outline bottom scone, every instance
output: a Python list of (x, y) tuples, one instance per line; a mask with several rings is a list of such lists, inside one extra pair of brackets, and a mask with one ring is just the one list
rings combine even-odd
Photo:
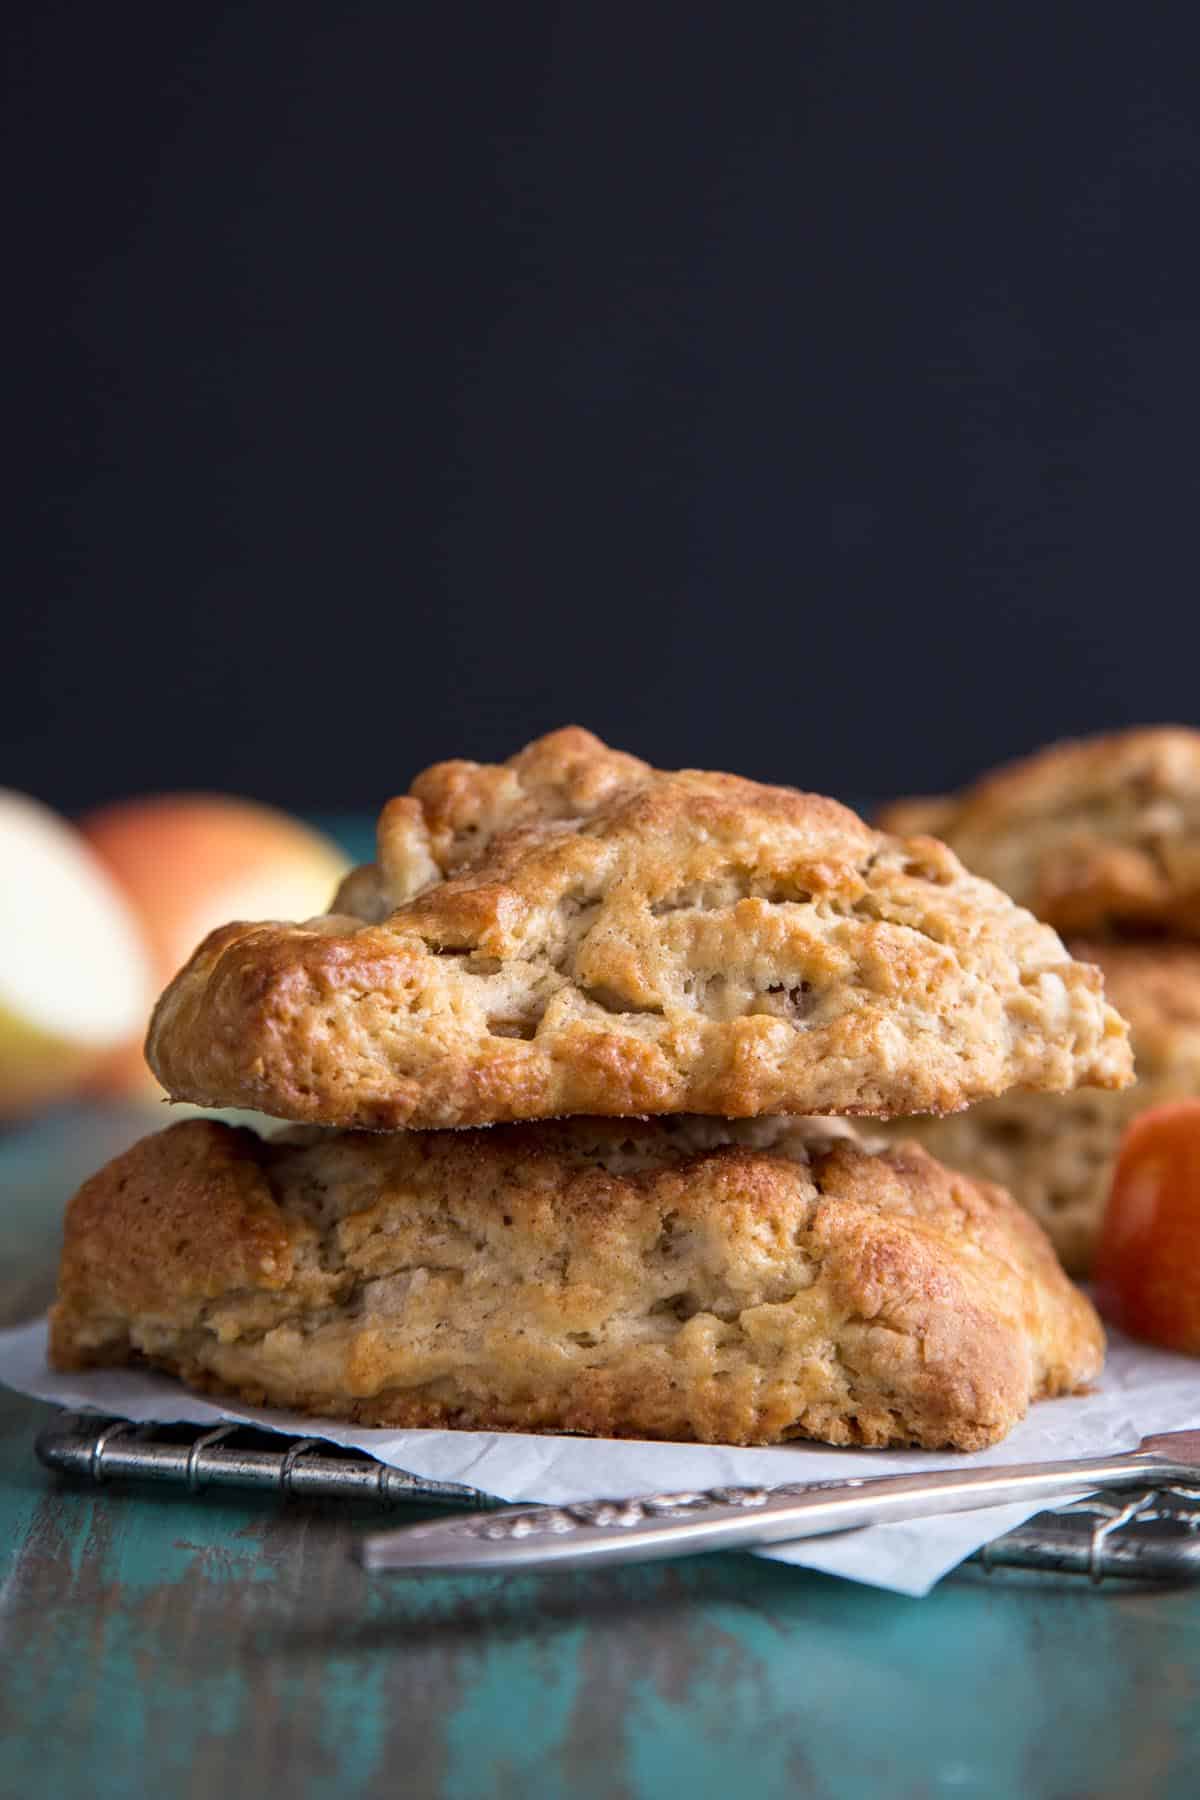
[(1043, 1224), (1068, 1271), (1083, 1276), (1089, 1271), (1106, 1205), (1114, 1160), (1123, 1129), (1136, 1114), (1166, 1101), (1200, 1095), (1200, 945), (1162, 942), (1099, 944), (1072, 944), (1073, 955), (1102, 966), (1107, 994), (1130, 1023), (1137, 1072), (1137, 1085), (1117, 1093), (1084, 1088), (1063, 1096), (1011, 1092), (944, 1119), (906, 1120), (890, 1130), (893, 1137), (914, 1137), (939, 1158), (977, 1178), (1001, 1183)]
[(578, 1120), (471, 1131), (374, 1135), (305, 1131), (269, 1140), (211, 1121), (185, 1121), (141, 1142), (86, 1182), (70, 1206), (50, 1344), (59, 1368), (144, 1359), (204, 1389), (366, 1424), (543, 1430), (761, 1444), (806, 1437), (837, 1444), (980, 1448), (1004, 1436), (1034, 1398), (1078, 1389), (1103, 1363), (1103, 1333), (1089, 1301), (1068, 1282), (1040, 1228), (1001, 1191), (950, 1172), (913, 1144), (873, 1153), (846, 1126), (825, 1121), (670, 1119), (651, 1122)]

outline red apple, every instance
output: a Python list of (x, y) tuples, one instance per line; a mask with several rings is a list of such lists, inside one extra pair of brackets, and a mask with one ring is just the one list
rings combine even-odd
[(1093, 1276), (1098, 1304), (1107, 1318), (1132, 1335), (1167, 1348), (1200, 1355), (1200, 1098), (1162, 1104), (1137, 1116), (1126, 1129), (1119, 1148), (1109, 1200), (1094, 1263)]
[[(234, 920), (302, 920), (326, 910), (348, 863), (336, 844), (287, 814), (252, 802), (225, 796), (175, 794), (130, 800), (95, 811), (80, 821), (86, 839), (121, 886), (141, 920), (154, 963), (158, 989), (165, 986), (211, 929)], [(110, 1093), (147, 1096), (162, 1093), (144, 1062), (142, 1047), (149, 1009), (136, 1033), (104, 1070), (101, 1086)]]
[(155, 989), (151, 962), (136, 915), (120, 888), (80, 834), (47, 808), (20, 794), (0, 790), (0, 1103), (0, 1118), (17, 1118), (71, 1094), (93, 1076), (117, 1046), (129, 1041), (143, 1025)]

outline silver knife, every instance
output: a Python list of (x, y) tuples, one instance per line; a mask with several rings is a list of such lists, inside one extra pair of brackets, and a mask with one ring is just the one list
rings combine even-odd
[(759, 1487), (716, 1488), (574, 1504), (472, 1513), (368, 1535), (359, 1543), (357, 1555), (368, 1570), (449, 1571), (498, 1571), (599, 1566), (758, 1546), (924, 1516), (977, 1509), (1013, 1502), (1043, 1502), (1106, 1488), (1157, 1487), (1195, 1480), (1200, 1472), (1200, 1429), (1146, 1437), (1136, 1451), (1099, 1458)]

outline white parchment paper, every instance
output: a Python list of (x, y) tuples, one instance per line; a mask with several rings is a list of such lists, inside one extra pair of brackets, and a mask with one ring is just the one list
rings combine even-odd
[[(1132, 1448), (1149, 1432), (1200, 1427), (1200, 1361), (1113, 1338), (1104, 1378), (1092, 1394), (1036, 1404), (1025, 1421), (998, 1447), (969, 1457), (921, 1452), (838, 1451), (816, 1445), (746, 1448), (469, 1431), (363, 1429), (279, 1411), (206, 1402), (166, 1376), (125, 1369), (58, 1374), (47, 1365), (45, 1320), (0, 1334), (0, 1381), (24, 1394), (73, 1409), (89, 1408), (138, 1421), (210, 1423), (232, 1420), (354, 1447), (413, 1475), (465, 1483), (507, 1500), (560, 1503), (657, 1491), (832, 1478), (1089, 1456)], [(973, 1551), (1041, 1509), (1023, 1504), (874, 1528), (772, 1547), (756, 1554), (919, 1597)]]

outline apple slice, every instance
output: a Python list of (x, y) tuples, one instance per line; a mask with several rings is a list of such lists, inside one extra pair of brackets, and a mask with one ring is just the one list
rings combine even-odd
[(120, 889), (77, 831), (44, 806), (16, 792), (0, 791), (0, 1118), (18, 1117), (66, 1095), (83, 1084), (110, 1052), (143, 1025), (153, 996), (153, 974), (137, 919)]
[[(157, 988), (164, 988), (209, 931), (234, 920), (303, 920), (327, 910), (348, 861), (333, 842), (282, 811), (233, 797), (201, 794), (166, 794), (118, 803), (91, 813), (81, 821), (82, 833), (125, 893), (140, 921), (153, 961)], [(105, 1063), (97, 1086), (103, 1091), (124, 1096), (161, 1098), (162, 1091), (145, 1064), (142, 1047), (149, 1009), (133, 1039)]]

